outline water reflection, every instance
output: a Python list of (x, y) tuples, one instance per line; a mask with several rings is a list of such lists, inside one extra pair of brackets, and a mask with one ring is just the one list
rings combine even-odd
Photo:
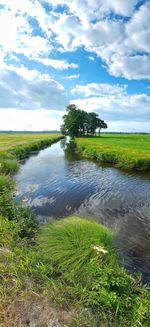
[(46, 149), (42, 150), (34, 156), (30, 156), (30, 158), (25, 161), (16, 177), (16, 179), (19, 189), (16, 195), (16, 200), (22, 200), (24, 206), (29, 206), (35, 209), (40, 221), (59, 218), (75, 213), (84, 217), (92, 217), (98, 221), (112, 228), (118, 232), (117, 242), (119, 242), (121, 252), (126, 259), (126, 264), (130, 267), (144, 271), (146, 276), (150, 274), (150, 257), (149, 253), (150, 239), (150, 206), (149, 202), (150, 196), (150, 175), (146, 173), (128, 172), (124, 172), (106, 165), (99, 165), (93, 162), (81, 159), (75, 154), (67, 150), (65, 140), (62, 140)]

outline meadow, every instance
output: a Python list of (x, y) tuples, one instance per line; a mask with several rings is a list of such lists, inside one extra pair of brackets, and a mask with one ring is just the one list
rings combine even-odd
[[(124, 267), (114, 240), (115, 235), (107, 228), (95, 222), (77, 217), (71, 217), (50, 222), (40, 227), (33, 211), (23, 207), (12, 200), (16, 185), (13, 179), (13, 175), (19, 167), (18, 159), (22, 158), (25, 154), (29, 154), (31, 150), (40, 148), (57, 141), (61, 136), (49, 137), (36, 140), (29, 137), (30, 141), (26, 140), (26, 136), (14, 135), (15, 139), (4, 136), (5, 141), (1, 139), (2, 149), (0, 153), (1, 157), (0, 192), (0, 267), (1, 275), (0, 292), (1, 302), (0, 309), (1, 315), (0, 326), (5, 327), (27, 326), (44, 327), (51, 326), (58, 327), (86, 327), (117, 326), (136, 327), (141, 326), (146, 327), (150, 326), (150, 287), (143, 284), (141, 274), (130, 275)], [(23, 145), (19, 144), (21, 138), (25, 137)]]
[(30, 145), (38, 142), (45, 141), (52, 141), (61, 136), (59, 135), (61, 134), (50, 134), (30, 133), (32, 134), (23, 133), (15, 134), (17, 133), (12, 134), (12, 133), (4, 133), (0, 134), (0, 151), (5, 151), (12, 150), (17, 147), (22, 146)]
[(76, 138), (76, 142), (78, 150), (83, 156), (87, 158), (91, 158), (95, 159), (100, 162), (104, 162), (111, 163), (118, 167), (128, 169), (146, 170), (150, 170), (150, 135), (134, 134), (102, 134), (101, 137), (95, 136), (97, 137), (90, 137)]
[(59, 140), (63, 137), (59, 134), (7, 134), (3, 133), (5, 134), (0, 134), (0, 174), (4, 173), (7, 174), (11, 174), (13, 175), (19, 169), (19, 165), (18, 160), (25, 158), (31, 151), (37, 151), (49, 145), (50, 145)]

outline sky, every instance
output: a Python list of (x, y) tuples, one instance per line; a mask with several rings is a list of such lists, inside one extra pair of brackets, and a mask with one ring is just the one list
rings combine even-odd
[(100, 118), (106, 121), (108, 126), (108, 131), (137, 132), (150, 132), (150, 0), (40, 0), (0, 0), (0, 130), (27, 130), (31, 131), (50, 130), (59, 130), (66, 107), (69, 103), (74, 103), (81, 109), (98, 113)]

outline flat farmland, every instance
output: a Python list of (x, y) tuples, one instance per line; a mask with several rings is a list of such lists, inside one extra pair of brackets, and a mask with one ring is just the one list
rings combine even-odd
[(104, 162), (111, 163), (123, 168), (131, 169), (146, 170), (150, 170), (150, 135), (134, 134), (102, 134), (102, 136), (78, 138), (76, 140), (77, 147), (83, 156), (89, 158), (93, 158), (100, 162)]

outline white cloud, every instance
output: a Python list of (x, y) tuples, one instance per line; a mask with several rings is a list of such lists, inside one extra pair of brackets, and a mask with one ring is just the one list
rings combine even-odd
[(124, 1), (116, 0), (104, 0), (106, 1), (100, 0), (82, 0), (82, 2), (79, 0), (69, 1), (71, 0), (45, 0), (43, 1), (48, 2), (51, 4), (55, 7), (60, 4), (61, 5), (66, 5), (69, 7), (70, 11), (75, 13), (75, 14), (79, 13), (81, 14), (81, 18), (84, 17), (89, 16), (87, 17), (92, 19), (96, 18), (100, 18), (104, 16), (106, 14), (113, 12), (116, 14), (126, 16), (130, 16), (134, 10), (134, 6), (137, 4), (138, 0), (132, 0), (128, 1), (128, 0)]
[(141, 122), (145, 121), (145, 122), (149, 120), (150, 114), (150, 95), (144, 94), (128, 94), (127, 89), (125, 85), (121, 86), (117, 85), (101, 84), (91, 83), (93, 84), (81, 85), (77, 85), (71, 92), (77, 95), (82, 96), (82, 98), (78, 97), (78, 98), (71, 101), (71, 103), (75, 103), (78, 107), (85, 110), (89, 112), (91, 111), (95, 111), (99, 113), (102, 119), (104, 119), (107, 121), (115, 121), (122, 120), (128, 121), (132, 120)]
[[(141, 5), (138, 10), (135, 10), (135, 5), (139, 2), (136, 0), (125, 1), (115, 0), (108, 0), (104, 1), (100, 0), (83, 0), (82, 2), (78, 0), (73, 1), (67, 0), (48, 0), (56, 8), (58, 4), (67, 5), (69, 12), (66, 11), (61, 14), (57, 14), (55, 22), (51, 24), (51, 28), (56, 36), (56, 41), (60, 44), (61, 48), (59, 49), (66, 51), (73, 51), (82, 46), (89, 51), (96, 54), (106, 63), (109, 73), (117, 77), (121, 76), (130, 79), (150, 79), (150, 28), (149, 24), (150, 18), (150, 2), (148, 1)], [(129, 19), (116, 18), (116, 14), (129, 17)], [(115, 15), (111, 19), (110, 13)]]
[(66, 79), (71, 80), (76, 79), (80, 77), (80, 74), (75, 74), (73, 75), (69, 75), (64, 77), (64, 79)]
[(62, 110), (66, 104), (66, 95), (63, 86), (59, 83), (53, 79), (47, 74), (43, 74), (36, 70), (30, 70), (23, 66), (19, 67), (20, 68), (9, 65), (7, 65), (1, 69), (0, 74), (0, 108), (7, 108), (30, 109), (41, 109), (58, 110)]
[[(150, 15), (150, 2), (148, 1), (139, 6), (139, 10), (135, 10), (135, 5), (140, 2), (137, 0), (128, 0), (124, 1), (118, 0), (82, 0), (84, 1), (76, 0), (72, 1), (68, 0), (49, 0), (35, 1), (27, 0), (25, 2), (18, 0), (1, 0), (1, 4), (5, 7), (1, 12), (0, 43), (5, 54), (23, 54), (30, 59), (40, 60), (46, 66), (50, 65), (58, 69), (76, 68), (72, 65), (67, 68), (67, 62), (57, 61), (53, 59), (49, 59), (49, 55), (54, 48), (61, 51), (73, 51), (80, 47), (83, 47), (93, 54), (94, 53), (103, 60), (110, 74), (118, 77), (121, 76), (130, 79), (150, 79), (150, 29), (149, 25)], [(35, 35), (36, 30), (34, 24), (31, 23), (31, 18), (36, 21), (37, 26), (39, 26), (43, 34)], [(61, 13), (56, 10), (58, 5), (66, 5), (68, 9)], [(48, 3), (54, 7), (49, 12), (44, 9), (43, 3)], [(94, 56), (89, 56), (89, 60), (93, 60)]]
[(30, 18), (36, 16), (35, 12), (36, 12), (35, 8), (28, 8), (28, 4), (32, 5), (32, 1), (27, 1), (26, 6), (18, 5), (22, 2), (14, 2), (7, 0), (6, 3), (10, 3), (11, 5), (5, 7), (5, 9), (1, 10), (0, 19), (0, 46), (5, 56), (8, 54), (12, 57), (12, 53), (19, 54), (23, 54), (29, 58), (29, 59), (33, 58), (37, 58), (40, 56), (47, 56), (52, 50), (52, 46), (48, 39), (44, 37), (37, 35), (35, 36), (31, 34), (33, 29), (28, 20), (29, 17), (24, 14), (26, 13), (30, 14)]
[(38, 0), (30, 1), (32, 0), (19, 1), (21, 0), (0, 0), (0, 4), (4, 6), (5, 6), (5, 11), (10, 13), (15, 19), (18, 17), (24, 17), (28, 18), (30, 17), (35, 18), (41, 28), (46, 34), (48, 37), (49, 35), (50, 37), (51, 33), (47, 28), (47, 14), (44, 8), (40, 3)]
[(59, 60), (46, 58), (42, 59), (44, 58), (38, 58), (38, 61), (47, 66), (51, 66), (56, 69), (59, 70), (75, 69), (78, 68), (78, 65), (74, 63), (69, 63), (65, 60)]
[(0, 130), (13, 130), (20, 131), (25, 130), (32, 131), (53, 130), (60, 130), (60, 125), (62, 120), (62, 116), (61, 113), (42, 109), (43, 110), (19, 110), (11, 108), (7, 110), (5, 109), (0, 109)]
[(119, 86), (121, 85), (113, 85), (106, 83), (100, 83), (102, 84), (94, 83), (90, 83), (86, 85), (76, 85), (76, 87), (71, 90), (71, 92), (73, 95), (75, 94), (86, 97), (93, 96), (102, 96), (107, 94), (108, 95), (124, 94), (126, 91), (127, 85)]
[(91, 61), (95, 61), (95, 58), (93, 56), (89, 56), (89, 60)]
[(126, 56), (122, 56), (120, 60), (120, 55), (114, 54), (116, 55), (112, 56), (111, 65), (110, 63), (109, 70), (110, 74), (111, 74), (117, 77), (122, 76), (129, 80), (136, 79), (136, 80), (145, 79), (150, 79), (150, 54), (148, 55), (144, 55)]

